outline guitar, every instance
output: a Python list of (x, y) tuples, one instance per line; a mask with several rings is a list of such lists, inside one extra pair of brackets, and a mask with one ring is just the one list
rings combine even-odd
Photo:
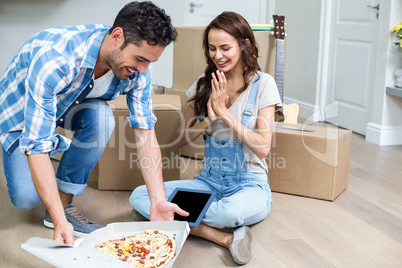
[(276, 39), (276, 48), (275, 71), (275, 79), (281, 99), (283, 106), (283, 108), (275, 113), (275, 121), (279, 122), (292, 123), (298, 124), (297, 123), (300, 108), (298, 104), (296, 103), (288, 105), (284, 103), (284, 41), (285, 35), (284, 16), (273, 15), (274, 23), (274, 27), (273, 34)]

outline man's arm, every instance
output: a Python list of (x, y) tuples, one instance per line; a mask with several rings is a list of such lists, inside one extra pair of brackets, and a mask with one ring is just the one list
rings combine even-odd
[(73, 245), (73, 227), (67, 220), (64, 213), (64, 210), (58, 191), (54, 171), (48, 153), (43, 153), (41, 154), (35, 154), (27, 155), (29, 165), (33, 181), (39, 196), (41, 199), (51, 218), (54, 225), (54, 235), (53, 239), (62, 243)]
[(156, 138), (155, 131), (152, 129), (144, 129), (134, 128), (134, 132), (137, 144), (137, 151), (139, 155), (141, 170), (148, 192), (151, 204), (150, 211), (150, 221), (169, 221), (174, 219), (174, 214), (175, 212), (182, 216), (186, 216), (190, 215), (175, 204), (167, 202), (163, 181), (162, 170), (162, 161), (160, 148)]

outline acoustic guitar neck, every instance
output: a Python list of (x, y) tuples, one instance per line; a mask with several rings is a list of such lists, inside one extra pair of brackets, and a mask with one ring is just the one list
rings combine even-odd
[[(275, 79), (278, 89), (282, 103), (284, 103), (284, 46), (285, 31), (284, 22), (285, 16), (273, 15), (274, 23), (274, 36), (276, 39), (276, 47), (275, 70)], [(276, 121), (284, 122), (283, 109), (282, 109), (276, 113)]]

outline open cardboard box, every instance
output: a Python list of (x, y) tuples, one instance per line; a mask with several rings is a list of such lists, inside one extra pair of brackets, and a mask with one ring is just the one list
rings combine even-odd
[[(131, 235), (149, 229), (157, 229), (165, 231), (169, 233), (176, 238), (176, 256), (170, 261), (166, 267), (172, 267), (180, 252), (189, 234), (190, 229), (187, 222), (173, 221), (168, 222), (125, 222), (108, 224), (107, 226), (97, 230), (84, 237), (78, 247), (54, 246), (54, 241), (49, 239), (45, 239), (38, 240), (34, 238), (28, 239), (25, 243), (21, 245), (23, 249), (51, 264), (57, 267), (134, 267), (96, 249), (96, 245), (106, 240), (118, 238)], [(43, 243), (48, 240), (48, 243)]]

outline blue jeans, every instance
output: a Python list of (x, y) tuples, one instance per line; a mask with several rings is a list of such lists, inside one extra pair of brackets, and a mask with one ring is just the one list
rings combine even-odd
[[(65, 151), (61, 159), (56, 175), (56, 179), (59, 191), (75, 195), (82, 195), (86, 187), (89, 176), (102, 154), (111, 135), (114, 129), (115, 123), (112, 111), (106, 101), (98, 99), (87, 99), (70, 111), (65, 121), (64, 128), (75, 132), (69, 149)], [(41, 202), (40, 198), (33, 183), (26, 155), (22, 154), (18, 148), (10, 155), (4, 149), (2, 154), (5, 174), (7, 182), (8, 192), (12, 203), (17, 207), (23, 209), (29, 209), (34, 207)]]

